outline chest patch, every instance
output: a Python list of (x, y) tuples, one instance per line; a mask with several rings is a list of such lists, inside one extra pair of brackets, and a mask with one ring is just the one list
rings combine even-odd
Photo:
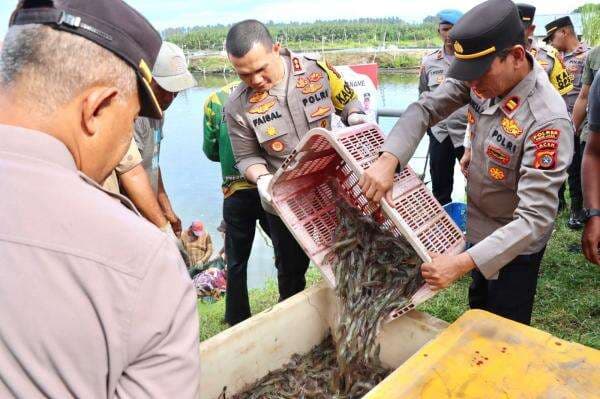
[(512, 154), (516, 153), (517, 146), (516, 144), (498, 132), (498, 130), (496, 130), (492, 133), (491, 137), (493, 141), (494, 141), (500, 146)]
[(490, 144), (487, 148), (486, 153), (489, 158), (494, 160), (502, 164), (502, 165), (506, 165), (510, 164), (511, 156), (501, 149), (495, 146), (491, 145)]
[(505, 172), (501, 169), (496, 167), (490, 167), (488, 171), (489, 176), (494, 180), (498, 180), (499, 181), (503, 180), (507, 177), (506, 176)]
[(517, 138), (523, 133), (523, 131), (515, 120), (507, 117), (503, 117), (501, 123), (501, 125), (504, 131), (508, 134)]
[(256, 92), (249, 98), (249, 102), (253, 104), (255, 104), (265, 100), (268, 95), (268, 93), (266, 92)]
[(276, 102), (277, 102), (275, 98), (266, 102), (253, 107), (248, 111), (251, 114), (264, 114), (268, 111), (275, 106)]

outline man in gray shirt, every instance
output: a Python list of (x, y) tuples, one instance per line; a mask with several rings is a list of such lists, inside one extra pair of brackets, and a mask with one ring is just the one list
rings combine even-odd
[(138, 113), (159, 118), (162, 113), (150, 88), (152, 68), (161, 44), (160, 36), (142, 16), (121, 0), (64, 1), (47, 2), (20, 1), (3, 45), (0, 68), (0, 241), (0, 398), (197, 398), (199, 394), (199, 326), (194, 289), (173, 243), (150, 223), (144, 220), (126, 198), (105, 192), (98, 183), (104, 181), (124, 155), (132, 138), (132, 122)]

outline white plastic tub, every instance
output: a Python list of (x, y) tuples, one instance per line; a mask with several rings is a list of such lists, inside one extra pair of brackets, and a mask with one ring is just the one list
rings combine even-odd
[[(325, 283), (298, 294), (279, 304), (201, 343), (200, 352), (202, 365), (201, 372), (201, 399), (216, 399), (226, 389), (227, 396), (242, 392), (244, 388), (264, 376), (270, 371), (281, 368), (296, 353), (304, 354), (323, 341), (335, 324), (337, 309), (334, 293)], [(448, 324), (427, 314), (415, 311), (411, 311), (403, 316), (384, 325), (380, 337), (382, 362), (394, 370), (419, 349), (446, 328)]]

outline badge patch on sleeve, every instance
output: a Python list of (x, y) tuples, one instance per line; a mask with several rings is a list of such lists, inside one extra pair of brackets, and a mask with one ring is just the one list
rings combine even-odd
[(275, 142), (271, 143), (271, 149), (276, 152), (280, 152), (283, 151), (284, 147), (284, 144), (280, 141), (273, 141)]
[(534, 163), (534, 167), (537, 169), (542, 169), (546, 170), (554, 168), (556, 159), (556, 150), (537, 150), (536, 155)]
[(267, 92), (256, 92), (249, 98), (249, 102), (253, 104), (259, 103), (267, 98), (268, 94)]
[(263, 114), (265, 113), (275, 106), (277, 100), (273, 99), (272, 100), (256, 106), (250, 109), (248, 112), (252, 114)]
[(538, 150), (556, 150), (558, 147), (558, 142), (553, 140), (547, 140), (539, 143), (535, 145), (537, 151)]
[(502, 169), (495, 167), (493, 167), (488, 170), (489, 177), (490, 176), (492, 179), (500, 181), (505, 179), (506, 177), (505, 173)]
[(540, 142), (549, 140), (556, 141), (558, 140), (560, 133), (560, 131), (556, 129), (544, 129), (536, 132), (531, 136), (531, 140), (532, 140), (534, 144), (539, 144)]
[(510, 155), (505, 152), (501, 149), (490, 144), (487, 148), (486, 153), (489, 158), (498, 162), (502, 164), (503, 165), (507, 165), (509, 164), (511, 159)]
[(523, 132), (523, 131), (519, 126), (517, 122), (513, 119), (505, 117), (503, 117), (501, 121), (501, 125), (503, 129), (506, 133), (515, 137), (519, 137)]

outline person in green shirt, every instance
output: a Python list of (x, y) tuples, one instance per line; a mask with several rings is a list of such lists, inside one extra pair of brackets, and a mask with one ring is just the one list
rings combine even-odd
[(226, 124), (224, 120), (224, 109), (230, 93), (238, 86), (239, 82), (233, 82), (210, 94), (204, 105), (204, 134), (203, 151), (210, 161), (220, 162), (222, 174), (222, 190), (224, 195), (223, 216), (226, 225), (225, 238), (225, 254), (228, 272), (225, 319), (228, 324), (234, 325), (250, 317), (251, 315), (247, 286), (247, 268), (256, 229), (257, 220), (265, 232), (269, 235), (269, 228), (265, 213), (261, 205), (260, 199), (256, 186), (248, 181), (242, 176), (237, 168)]

